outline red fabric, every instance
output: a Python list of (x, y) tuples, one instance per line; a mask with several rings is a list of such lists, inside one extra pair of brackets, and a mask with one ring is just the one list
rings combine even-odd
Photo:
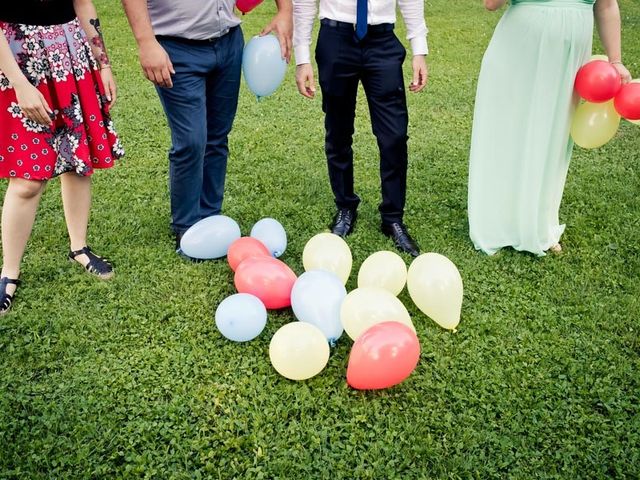
[(83, 32), (76, 20), (67, 24), (48, 27), (38, 27), (0, 23), (19, 65), (32, 84), (42, 93), (55, 115), (53, 126), (49, 127), (40, 125), (24, 117), (17, 103), (15, 92), (0, 71), (0, 177), (17, 177), (36, 180), (45, 180), (60, 174), (73, 171), (80, 175), (91, 175), (96, 168), (109, 168), (124, 154), (111, 120), (99, 71)]

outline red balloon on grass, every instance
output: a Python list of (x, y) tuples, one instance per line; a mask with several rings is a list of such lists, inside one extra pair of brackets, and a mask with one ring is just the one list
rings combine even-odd
[(366, 390), (383, 389), (399, 384), (409, 376), (418, 364), (420, 353), (420, 345), (417, 337), (411, 328), (398, 322), (383, 322), (373, 326), (358, 337), (351, 350), (347, 371), (347, 382), (353, 389)]
[(237, 8), (244, 14), (248, 13), (260, 4), (264, 0), (237, 0), (236, 5)]
[(291, 306), (291, 292), (297, 276), (284, 262), (269, 256), (255, 257), (246, 259), (237, 267), (234, 279), (235, 286), (239, 293), (249, 293), (259, 298), (264, 304), (267, 309), (279, 309)]
[(629, 83), (624, 85), (614, 99), (614, 106), (616, 110), (620, 115), (622, 117), (628, 120), (640, 120), (640, 83)]
[(256, 239), (251, 237), (243, 237), (234, 241), (230, 246), (227, 255), (227, 259), (230, 266), (233, 271), (236, 271), (237, 267), (245, 260), (252, 257), (266, 256), (271, 257), (271, 254), (263, 243)]
[(586, 100), (593, 103), (601, 103), (610, 100), (616, 96), (622, 85), (621, 76), (614, 66), (608, 62), (603, 60), (594, 60), (582, 66), (577, 73), (575, 83), (575, 87), (580, 96)]

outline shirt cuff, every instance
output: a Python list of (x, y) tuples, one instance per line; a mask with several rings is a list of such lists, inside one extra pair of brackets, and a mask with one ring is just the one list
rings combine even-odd
[(414, 56), (419, 55), (426, 55), (429, 53), (427, 40), (426, 35), (424, 36), (415, 37), (410, 40), (412, 52)]
[(294, 46), (294, 51), (295, 61), (296, 65), (306, 64), (307, 63), (311, 63), (310, 56), (310, 47), (307, 45), (300, 45), (295, 47)]

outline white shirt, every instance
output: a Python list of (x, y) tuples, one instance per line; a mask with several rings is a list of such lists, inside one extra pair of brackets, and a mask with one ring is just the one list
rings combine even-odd
[[(294, 33), (293, 40), (296, 65), (310, 63), (310, 48), (313, 26), (317, 11), (316, 0), (293, 0)], [(424, 18), (424, 0), (397, 0), (407, 31), (407, 39), (410, 40), (413, 55), (428, 55), (427, 34), (428, 30)], [(354, 24), (356, 23), (356, 14), (357, 0), (319, 0), (319, 19), (323, 18)], [(368, 0), (368, 24), (396, 23), (396, 0)]]

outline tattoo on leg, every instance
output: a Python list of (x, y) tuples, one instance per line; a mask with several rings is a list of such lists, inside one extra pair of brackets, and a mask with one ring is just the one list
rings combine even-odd
[(101, 67), (109, 66), (110, 62), (107, 55), (100, 23), (99, 18), (91, 19), (90, 18), (89, 23), (93, 26), (97, 33), (97, 35), (92, 36), (90, 39), (92, 45), (94, 49), (94, 54), (99, 63)]

